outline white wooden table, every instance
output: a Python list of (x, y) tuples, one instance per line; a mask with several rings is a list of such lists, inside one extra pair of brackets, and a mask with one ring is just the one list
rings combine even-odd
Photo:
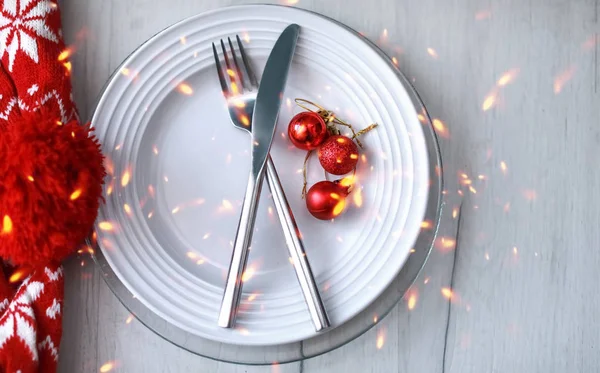
[[(417, 302), (411, 311), (403, 301), (378, 326), (346, 346), (322, 356), (294, 364), (262, 367), (238, 366), (198, 357), (166, 342), (135, 320), (112, 294), (89, 258), (75, 258), (67, 263), (63, 337), (60, 358), (60, 372), (97, 372), (106, 363), (113, 363), (113, 372), (458, 372), (598, 372), (600, 335), (598, 276), (600, 264), (599, 193), (600, 104), (598, 0), (421, 0), (417, 1), (383, 0), (288, 0), (298, 6), (325, 14), (363, 32), (397, 59), (403, 72), (412, 79), (433, 116), (443, 121), (450, 136), (441, 142), (449, 179), (459, 180), (464, 172), (472, 182), (473, 191), (467, 184), (458, 250), (435, 250), (416, 284)], [(72, 68), (75, 96), (83, 116), (88, 116), (109, 74), (135, 47), (163, 28), (190, 15), (213, 8), (247, 1), (211, 0), (61, 0), (66, 41), (77, 49)], [(454, 292), (450, 302), (440, 290), (452, 287)]]

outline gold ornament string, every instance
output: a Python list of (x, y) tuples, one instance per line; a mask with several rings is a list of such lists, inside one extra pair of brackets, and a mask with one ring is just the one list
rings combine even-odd
[(303, 167), (303, 179), (302, 198), (303, 199), (305, 198), (307, 191), (307, 164), (313, 152), (312, 150), (309, 150), (306, 155), (304, 160)]
[[(295, 101), (297, 105), (307, 111), (315, 112), (326, 122), (329, 133), (335, 135), (341, 135), (341, 131), (337, 127), (337, 125), (347, 127), (352, 133), (351, 139), (355, 141), (360, 148), (365, 148), (358, 138), (376, 128), (378, 124), (374, 123), (363, 129), (356, 132), (351, 124), (337, 117), (333, 111), (327, 110), (318, 104), (308, 100), (300, 98), (296, 98)], [(313, 152), (311, 149), (306, 155), (303, 166), (303, 179), (302, 198), (304, 199), (307, 192), (307, 164)], [(353, 181), (356, 174), (356, 165), (353, 171)], [(326, 181), (328, 172), (324, 171)]]

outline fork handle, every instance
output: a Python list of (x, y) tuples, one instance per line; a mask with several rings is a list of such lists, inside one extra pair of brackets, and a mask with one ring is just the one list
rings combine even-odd
[(264, 177), (264, 166), (261, 171), (256, 175), (251, 172), (247, 186), (233, 249), (232, 256), (218, 319), (218, 326), (231, 329), (234, 325), (238, 307), (240, 302), (243, 276), (247, 262), (259, 198)]
[(290, 257), (304, 296), (310, 314), (316, 331), (320, 331), (330, 327), (330, 323), (322, 301), (309, 263), (301, 239), (301, 235), (280, 182), (278, 175), (270, 155), (267, 157), (266, 172), (267, 179), (284, 234)]

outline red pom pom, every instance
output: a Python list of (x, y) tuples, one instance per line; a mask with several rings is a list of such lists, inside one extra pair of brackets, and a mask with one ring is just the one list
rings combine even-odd
[(359, 151), (357, 146), (349, 137), (338, 135), (329, 137), (318, 150), (318, 158), (323, 168), (329, 173), (335, 175), (343, 175), (349, 173), (355, 168), (358, 161), (358, 157)]
[(16, 265), (26, 265), (35, 266), (62, 260), (71, 253), (89, 234), (95, 219), (101, 198), (103, 179), (105, 175), (100, 147), (90, 128), (81, 126), (75, 121), (63, 124), (53, 117), (37, 111), (12, 122), (5, 128), (0, 127), (0, 211), (0, 256)]

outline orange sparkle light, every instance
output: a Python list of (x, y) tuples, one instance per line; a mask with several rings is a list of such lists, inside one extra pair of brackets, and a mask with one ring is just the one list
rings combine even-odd
[(423, 222), (422, 220), (421, 227), (423, 229), (431, 229), (433, 227), (433, 223), (432, 222), (428, 220), (424, 220)]
[(445, 237), (443, 236), (436, 239), (435, 243), (435, 247), (439, 250), (443, 252), (448, 252), (454, 249), (456, 245), (456, 241), (454, 238), (450, 237)]
[(201, 258), (197, 260), (196, 263), (197, 265), (201, 265), (205, 263), (205, 260)]
[(125, 322), (126, 324), (130, 324), (133, 321), (134, 317), (134, 316), (130, 314), (127, 318)]
[(256, 299), (256, 297), (260, 294), (258, 293), (252, 293), (248, 298), (247, 300), (250, 302), (251, 302)]
[(477, 192), (477, 191), (473, 186), (469, 186), (469, 189), (471, 193), (476, 194)]
[(437, 53), (434, 49), (429, 47), (428, 49), (427, 47), (427, 52), (432, 58), (437, 59), (439, 57)]
[(120, 73), (124, 76), (129, 76), (131, 72), (129, 68), (125, 67), (123, 67), (120, 71)]
[(244, 101), (237, 99), (239, 100), (234, 100), (234, 106), (236, 106), (238, 108), (242, 109), (246, 107), (246, 105)]
[(429, 280), (430, 282), (430, 277), (428, 277), (424, 279), (424, 284), (428, 284)]
[(499, 78), (497, 82), (497, 86), (502, 87), (507, 85), (513, 81), (514, 81), (520, 70), (517, 68), (513, 68), (506, 72)]
[(537, 199), (537, 193), (535, 190), (531, 189), (524, 189), (522, 193), (523, 193), (524, 198), (529, 201), (533, 201)]
[(484, 10), (477, 12), (475, 15), (475, 19), (479, 21), (491, 18), (491, 11), (489, 10)]
[(377, 349), (381, 349), (384, 345), (385, 341), (385, 334), (382, 329), (377, 334), (376, 343), (376, 347)]
[(240, 328), (236, 328), (240, 334), (245, 335), (246, 335), (246, 336), (250, 334), (249, 330), (245, 328), (239, 327)]
[(451, 300), (454, 298), (454, 294), (452, 290), (450, 288), (444, 287), (441, 290), (442, 295), (446, 298), (450, 300)]
[(560, 73), (555, 77), (553, 86), (554, 94), (559, 94), (562, 90), (567, 82), (571, 80), (575, 72), (575, 68), (574, 66), (570, 66), (569, 68), (564, 71)]
[(582, 44), (581, 46), (584, 51), (589, 51), (593, 50), (598, 42), (600, 42), (600, 38), (597, 34), (593, 34), (585, 40)]
[(70, 61), (68, 62), (63, 63), (63, 64), (69, 74), (72, 70), (72, 64)]
[(11, 233), (13, 229), (13, 225), (12, 220), (9, 215), (4, 215), (4, 218), (2, 218), (2, 230), (0, 233), (1, 234), (9, 234)]
[(113, 224), (107, 221), (103, 221), (99, 223), (98, 226), (101, 230), (109, 232), (114, 231), (115, 228)]
[(419, 120), (421, 123), (425, 123), (426, 121), (426, 119), (424, 115), (422, 114), (418, 114), (417, 116)]
[(70, 198), (71, 201), (73, 201), (77, 199), (81, 196), (82, 192), (82, 190), (80, 189), (75, 189), (77, 190), (73, 191), (69, 198)]
[(416, 306), (418, 297), (418, 294), (416, 290), (414, 290), (410, 292), (407, 303), (407, 307), (409, 311), (413, 310)]
[(348, 187), (352, 185), (356, 182), (357, 178), (356, 176), (351, 175), (345, 177), (340, 181), (340, 185), (344, 187)]
[(497, 97), (497, 93), (496, 92), (492, 92), (486, 96), (482, 104), (482, 111), (484, 111), (484, 112), (489, 110), (495, 105)]
[(177, 214), (180, 210), (180, 208), (181, 207), (177, 206), (176, 207), (172, 209), (171, 213), (173, 214)]
[(65, 61), (66, 60), (70, 57), (73, 52), (73, 48), (72, 47), (68, 47), (60, 53), (58, 57), (58, 61), (61, 62)]
[(34, 180), (33, 176), (29, 175), (28, 177), (27, 175), (27, 178), (30, 182), (34, 182)]
[(338, 201), (334, 207), (332, 214), (335, 218), (336, 217), (344, 211), (345, 207), (346, 204), (345, 199), (342, 199)]
[(155, 196), (155, 190), (153, 186), (154, 185), (148, 185), (148, 193), (151, 198), (154, 198)]
[(198, 255), (194, 252), (190, 251), (186, 253), (186, 256), (191, 259), (195, 259), (194, 260), (198, 258)]
[(185, 36), (181, 36), (180, 38), (180, 42), (183, 46), (184, 45), (187, 43), (187, 40)]
[(114, 175), (114, 165), (110, 157), (105, 157), (104, 161), (104, 165), (106, 170), (109, 175)]
[(453, 219), (456, 219), (458, 215), (459, 211), (459, 208), (458, 207), (454, 207), (452, 211), (452, 215)]
[(242, 36), (242, 38), (246, 43), (250, 43), (250, 37), (248, 33), (246, 32), (244, 32)]
[(159, 152), (157, 146), (155, 145), (153, 145), (153, 153), (156, 155), (158, 155)]
[(94, 253), (94, 252), (93, 248), (87, 245), (85, 245), (85, 246), (77, 251), (78, 254), (82, 254), (87, 253), (93, 255)]
[(240, 116), (240, 120), (245, 127), (248, 127), (250, 125), (250, 121), (247, 115), (243, 114), (241, 115)]
[(392, 61), (395, 66), (398, 66), (399, 64), (398, 59), (396, 57), (392, 57)]
[(268, 208), (268, 212), (269, 216), (273, 216), (273, 209), (270, 205)]
[(449, 132), (446, 125), (439, 119), (435, 118), (432, 123), (435, 129), (439, 135), (445, 138), (449, 138)]
[(193, 94), (193, 90), (191, 86), (186, 83), (180, 83), (177, 88), (179, 92), (180, 92), (185, 95), (187, 95), (189, 96)]
[(362, 188), (357, 188), (353, 193), (353, 201), (356, 206), (360, 208), (363, 205)]
[(254, 275), (255, 274), (255, 270), (254, 267), (250, 267), (243, 273), (241, 278), (242, 282), (246, 282), (250, 280)]
[(151, 219), (153, 216), (154, 212), (152, 210), (147, 216), (148, 219)]
[(27, 271), (23, 269), (17, 269), (9, 278), (9, 283), (13, 284), (18, 282), (25, 278), (27, 274)]
[(121, 178), (121, 185), (122, 187), (126, 187), (129, 184), (131, 176), (131, 172), (129, 168), (125, 170)]
[(235, 77), (236, 74), (235, 73), (232, 69), (228, 69), (226, 70), (228, 75), (231, 77)]
[(516, 255), (514, 256), (518, 255), (518, 250), (516, 246), (514, 246), (512, 250), (514, 255)]
[(503, 161), (501, 161), (500, 164), (500, 168), (502, 172), (502, 173), (506, 175), (507, 173), (507, 164)]
[(223, 209), (228, 210), (232, 210), (233, 208), (233, 207), (232, 203), (228, 200), (224, 199), (223, 201), (222, 199), (222, 205)]
[(239, 93), (239, 89), (237, 83), (233, 82), (231, 82), (231, 90), (233, 95), (237, 95)]
[(112, 193), (114, 184), (114, 180), (111, 180), (111, 181), (107, 188), (106, 193), (109, 197)]
[(373, 323), (377, 323), (378, 321), (378, 315), (375, 314), (373, 318)]
[(116, 362), (112, 361), (109, 361), (102, 365), (99, 370), (100, 372), (101, 373), (107, 373), (111, 371), (117, 366)]

